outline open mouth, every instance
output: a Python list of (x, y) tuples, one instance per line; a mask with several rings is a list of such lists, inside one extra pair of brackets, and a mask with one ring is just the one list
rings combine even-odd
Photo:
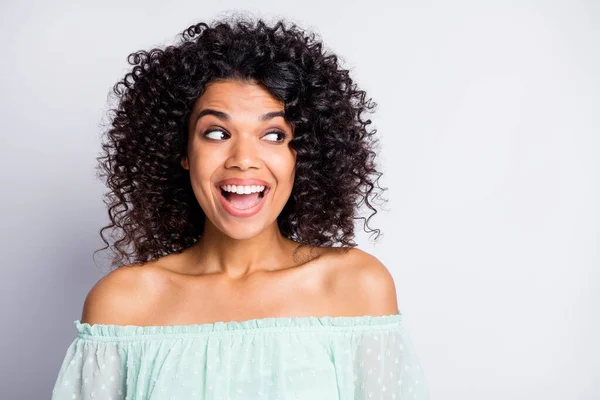
[(264, 197), (269, 188), (265, 186), (265, 189), (259, 192), (254, 192), (246, 194), (235, 193), (227, 191), (220, 187), (221, 196), (236, 209), (243, 210), (251, 208), (257, 205)]
[(266, 200), (265, 199), (269, 192), (271, 187), (267, 185), (251, 185), (251, 190), (248, 186), (242, 187), (245, 189), (240, 191), (241, 187), (233, 187), (226, 185), (216, 185), (220, 201), (222, 205), (229, 214), (240, 217), (248, 217), (253, 215), (261, 209)]

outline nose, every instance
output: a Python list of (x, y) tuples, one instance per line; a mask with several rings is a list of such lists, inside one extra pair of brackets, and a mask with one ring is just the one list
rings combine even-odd
[(230, 155), (226, 161), (225, 166), (227, 168), (238, 168), (242, 170), (246, 170), (252, 168), (259, 168), (261, 160), (258, 147), (255, 138), (250, 135), (238, 135), (231, 145)]

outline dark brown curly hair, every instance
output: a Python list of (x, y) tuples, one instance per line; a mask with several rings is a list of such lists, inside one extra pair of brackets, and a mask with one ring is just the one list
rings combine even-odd
[[(373, 111), (377, 105), (350, 78), (349, 71), (340, 67), (337, 56), (326, 51), (314, 35), (281, 19), (271, 27), (261, 19), (255, 22), (240, 17), (193, 25), (178, 35), (180, 41), (177, 45), (130, 53), (127, 62), (134, 67), (112, 89), (118, 100), (117, 107), (109, 110), (111, 120), (98, 162), (98, 178), (105, 178), (110, 192), (104, 195), (111, 223), (100, 230), (102, 239), (108, 249), (109, 243), (102, 232), (113, 229), (114, 253), (111, 266), (117, 267), (129, 263), (142, 263), (173, 252), (179, 252), (195, 243), (201, 237), (206, 216), (195, 198), (190, 181), (189, 171), (181, 167), (180, 160), (186, 153), (188, 137), (188, 121), (194, 104), (208, 83), (216, 79), (235, 79), (259, 83), (273, 96), (284, 103), (285, 119), (294, 126), (294, 136), (289, 145), (297, 152), (295, 180), (291, 195), (277, 219), (281, 234), (303, 245), (354, 247), (354, 219), (363, 219), (365, 231), (380, 234), (380, 229), (370, 229), (368, 222), (377, 212), (373, 202), (386, 189), (377, 185), (381, 174), (375, 164), (377, 142), (375, 129), (367, 129), (372, 120), (363, 118), (363, 113)], [(368, 218), (359, 216), (359, 208), (364, 204), (372, 211)]]

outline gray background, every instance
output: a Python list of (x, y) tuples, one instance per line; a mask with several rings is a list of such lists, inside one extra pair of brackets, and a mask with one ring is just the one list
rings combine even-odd
[[(436, 399), (600, 399), (600, 286), (599, 282), (600, 196), (600, 6), (598, 1), (450, 1), (321, 1), (283, 2), (254, 0), (251, 11), (267, 18), (286, 16), (321, 35), (327, 47), (340, 55), (360, 86), (380, 105), (373, 119), (384, 144), (380, 159), (385, 173), (382, 184), (389, 187), (386, 210), (371, 220), (386, 235), (375, 245), (357, 224), (359, 246), (380, 258), (395, 276), (399, 303)], [(198, 2), (116, 1), (84, 6), (81, 2), (56, 1), (31, 3), (3, 2), (0, 9), (0, 97), (2, 217), (0, 384), (3, 399), (48, 399), (66, 349), (75, 336), (74, 320), (79, 318), (87, 290), (106, 272), (106, 259), (91, 252), (103, 246), (97, 231), (109, 221), (101, 197), (105, 189), (93, 175), (110, 87), (125, 73), (127, 53), (172, 43), (177, 33), (192, 24), (227, 11), (251, 10), (247, 1)]]

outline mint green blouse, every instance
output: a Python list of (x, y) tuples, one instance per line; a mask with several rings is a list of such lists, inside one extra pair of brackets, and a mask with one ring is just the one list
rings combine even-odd
[(52, 392), (52, 400), (142, 400), (203, 400), (300, 399), (309, 400), (386, 399), (421, 400), (430, 398), (425, 376), (402, 319), (402, 313), (383, 316), (279, 317), (188, 325), (156, 326), (90, 324), (74, 321), (78, 335), (68, 348)]

